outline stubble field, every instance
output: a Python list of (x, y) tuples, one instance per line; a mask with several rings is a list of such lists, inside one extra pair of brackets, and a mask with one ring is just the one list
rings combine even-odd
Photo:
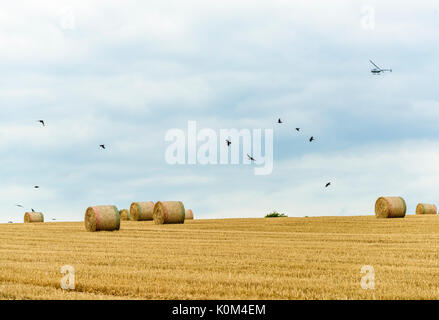
[[(155, 225), (151, 222), (121, 221), (121, 230), (113, 232), (86, 232), (82, 222), (64, 223), (0, 224), (0, 299), (437, 299), (439, 295), (439, 216), (409, 216), (401, 219), (377, 219), (373, 216), (202, 220), (191, 220), (182, 225)], [(360, 283), (363, 275), (359, 272), (364, 264), (373, 266), (375, 273), (375, 290), (363, 290)], [(60, 286), (63, 265), (71, 265), (75, 271), (75, 290), (63, 290)]]

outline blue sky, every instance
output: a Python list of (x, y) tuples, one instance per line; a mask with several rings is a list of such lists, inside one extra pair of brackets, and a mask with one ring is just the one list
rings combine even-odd
[[(44, 212), (47, 220), (81, 221), (89, 205), (112, 204), (124, 209), (133, 201), (181, 200), (198, 218), (261, 217), (274, 209), (292, 216), (348, 215), (372, 214), (376, 198), (381, 195), (400, 195), (406, 199), (410, 214), (419, 202), (437, 202), (436, 187), (439, 177), (439, 125), (439, 101), (437, 90), (439, 67), (439, 4), (424, 0), (402, 5), (397, 1), (114, 1), (24, 1), (0, 4), (0, 146), (2, 153), (0, 160), (0, 221), (22, 222), (24, 212), (15, 203)], [(165, 135), (172, 128), (186, 129), (189, 120), (196, 120), (198, 128), (274, 129), (274, 168), (271, 175), (255, 176), (249, 165), (168, 165), (164, 158), (166, 148)], [(375, 10), (375, 28), (366, 30), (362, 25), (365, 5)], [(380, 76), (371, 76), (369, 58), (394, 72)], [(45, 119), (48, 127), (40, 128), (36, 119)], [(275, 123), (280, 116), (286, 122), (280, 126)], [(323, 188), (326, 181), (333, 181), (329, 189)], [(100, 143), (106, 143), (107, 150), (98, 149)], [(306, 141), (312, 135), (317, 139), (311, 144)]]

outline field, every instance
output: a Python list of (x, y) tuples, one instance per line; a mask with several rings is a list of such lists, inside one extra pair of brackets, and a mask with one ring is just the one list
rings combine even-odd
[[(202, 220), (191, 220), (182, 225), (155, 225), (151, 222), (121, 221), (121, 231), (87, 233), (82, 222), (65, 223), (0, 224), (0, 299), (437, 299), (439, 295), (439, 216), (410, 216), (403, 219), (377, 219), (373, 216)], [(62, 265), (72, 265), (75, 270), (76, 289), (71, 290), (60, 289), (61, 269)], [(375, 290), (363, 290), (359, 283), (364, 275), (360, 273), (362, 265), (372, 265), (375, 271)]]

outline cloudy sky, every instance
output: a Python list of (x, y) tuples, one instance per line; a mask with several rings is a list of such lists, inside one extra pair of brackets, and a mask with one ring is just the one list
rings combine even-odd
[[(159, 1), (9, 1), (0, 5), (0, 173), (0, 222), (22, 222), (24, 212), (17, 204), (44, 212), (46, 219), (81, 221), (89, 205), (112, 204), (125, 209), (132, 201), (181, 200), (198, 218), (261, 217), (273, 210), (292, 216), (347, 215), (373, 214), (374, 202), (379, 195), (403, 195), (411, 213), (419, 201), (437, 203), (439, 176), (439, 58), (439, 6), (436, 1), (419, 0), (402, 6), (399, 1), (289, 1), (285, 0)], [(166, 133), (175, 127), (187, 131), (188, 121), (196, 121), (198, 129), (274, 129), (274, 168), (270, 175), (254, 175), (254, 165), (170, 165), (165, 161)], [(384, 67), (392, 68), (394, 72), (379, 76), (371, 75), (369, 59)], [(37, 121), (45, 118), (47, 125), (44, 129)], [(312, 144), (306, 140), (312, 135), (317, 138)], [(327, 181), (333, 182), (328, 189), (323, 188)], [(275, 124), (279, 117), (285, 122), (281, 125)], [(98, 149), (103, 142), (107, 150)]]

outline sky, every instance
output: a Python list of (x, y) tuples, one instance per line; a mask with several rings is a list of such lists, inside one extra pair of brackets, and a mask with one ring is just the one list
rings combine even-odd
[[(130, 202), (179, 200), (199, 218), (261, 217), (274, 210), (292, 217), (321, 216), (372, 215), (378, 196), (401, 196), (405, 198), (409, 214), (413, 213), (418, 202), (437, 203), (436, 185), (439, 181), (439, 100), (437, 88), (439, 69), (439, 6), (436, 1), (420, 0), (402, 5), (399, 1), (288, 1), (284, 0), (162, 1), (43, 1), (8, 1), (0, 3), (0, 222), (23, 222), (24, 210), (15, 204), (43, 212), (47, 221), (82, 221), (87, 206), (113, 203), (120, 209), (129, 207)], [(198, 129), (273, 129), (273, 171), (266, 175), (254, 175), (255, 164), (224, 165), (170, 164), (164, 158), (170, 143), (164, 137), (172, 128), (187, 131), (189, 121), (196, 121)], [(393, 72), (377, 76), (371, 74), (370, 58), (382, 68), (392, 68)], [(44, 128), (38, 122), (39, 118), (47, 121)], [(317, 139), (310, 144), (310, 135)]]

